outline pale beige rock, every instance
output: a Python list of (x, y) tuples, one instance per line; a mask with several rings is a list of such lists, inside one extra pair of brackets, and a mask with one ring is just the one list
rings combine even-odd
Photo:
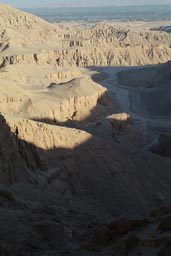
[(125, 27), (110, 23), (102, 22), (91, 28), (73, 31), (62, 28), (55, 24), (50, 24), (32, 15), (16, 10), (5, 5), (1, 4), (0, 8), (2, 21), (0, 30), (1, 36), (1, 54), (0, 63), (6, 65), (11, 64), (22, 63), (51, 64), (61, 67), (70, 67), (81, 66), (81, 67), (98, 65), (96, 66), (119, 66), (153, 64), (161, 63), (165, 62), (171, 58), (171, 54), (170, 41), (171, 37), (169, 33), (161, 32), (160, 33), (141, 28), (140, 31)]
[[(101, 227), (94, 230), (95, 237), (90, 237), (90, 247), (96, 249), (102, 249), (99, 255), (115, 254), (132, 252), (132, 244), (138, 246), (134, 225), (139, 225), (139, 218), (133, 221), (121, 220), (121, 233), (132, 231), (133, 235), (120, 234), (124, 242), (118, 240), (115, 247), (110, 247), (110, 242), (116, 239), (115, 235), (106, 223), (110, 223), (114, 216), (130, 213), (144, 215), (159, 203), (170, 201), (170, 173), (171, 165), (170, 158), (166, 158), (144, 151), (143, 146), (149, 143), (148, 136), (153, 139), (145, 121), (150, 122), (154, 117), (139, 115), (137, 108), (144, 106), (133, 101), (137, 98), (130, 93), (130, 88), (123, 88), (118, 85), (117, 74), (122, 67), (115, 68), (107, 66), (125, 66), (164, 63), (171, 58), (170, 34), (162, 32), (153, 32), (149, 30), (151, 25), (142, 23), (124, 24), (120, 23), (116, 24), (103, 22), (85, 29), (78, 24), (67, 27), (64, 25), (50, 24), (32, 15), (14, 9), (0, 3), (0, 139), (0, 202), (1, 206), (0, 217), (0, 255), (45, 255), (82, 255), (81, 243), (84, 239), (90, 227)], [(169, 80), (169, 64), (155, 73), (157, 82), (159, 75), (163, 83)], [(159, 233), (151, 223), (145, 233), (148, 237)], [(137, 227), (139, 234), (143, 237), (144, 227)], [(151, 77), (145, 72), (140, 77), (145, 76), (148, 83)], [(132, 101), (134, 103), (135, 113), (131, 107)], [(133, 68), (136, 77), (140, 74)], [(74, 229), (78, 235), (74, 237)], [(154, 85), (150, 90), (156, 90)], [(163, 72), (167, 68), (167, 75)], [(109, 245), (106, 252), (105, 245)]]

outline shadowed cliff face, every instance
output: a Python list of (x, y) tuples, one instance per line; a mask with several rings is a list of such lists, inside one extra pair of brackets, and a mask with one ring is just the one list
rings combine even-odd
[[(139, 32), (116, 28), (112, 25), (101, 23), (87, 30), (79, 30), (73, 31), (53, 25), (33, 16), (0, 4), (0, 149), (0, 256), (61, 255), (85, 256), (94, 255), (105, 255), (130, 256), (149, 253), (167, 255), (170, 241), (167, 232), (170, 228), (170, 207), (162, 207), (146, 219), (145, 216), (154, 208), (171, 203), (170, 178), (171, 161), (170, 157), (166, 158), (139, 149), (149, 140), (143, 131), (132, 117), (126, 113), (122, 113), (120, 104), (116, 102), (115, 93), (110, 86), (116, 81), (116, 69), (105, 70), (104, 66), (124, 66), (160, 63), (166, 61), (171, 56), (170, 35), (165, 33), (158, 34), (148, 31)], [(110, 89), (111, 97), (107, 93), (107, 89), (97, 83), (105, 84)], [(60, 67), (74, 67), (74, 69), (60, 69)], [(130, 107), (128, 102), (127, 110), (131, 113)], [(167, 77), (171, 73), (168, 66)], [(78, 69), (85, 66), (89, 69)], [(108, 74), (111, 79), (107, 80)], [(146, 248), (145, 252), (140, 249)]]
[[(111, 221), (113, 217), (122, 214), (141, 214), (146, 213), (154, 206), (168, 202), (170, 191), (170, 184), (169, 175), (171, 162), (157, 156), (148, 153), (134, 152), (124, 149), (118, 143), (106, 141), (91, 137), (88, 133), (82, 131), (39, 123), (27, 120), (12, 120), (8, 117), (4, 118), (1, 114), (0, 121), (0, 178), (0, 221), (3, 228), (0, 232), (1, 250), (9, 250), (9, 255), (17, 255), (18, 251), (36, 251), (40, 254), (50, 250), (51, 242), (53, 252), (62, 252), (64, 247), (71, 252), (75, 246), (79, 248), (78, 240), (84, 241), (85, 237), (83, 234), (88, 231), (87, 227), (93, 227), (101, 223)], [(54, 239), (58, 241), (58, 247), (53, 243)], [(71, 138), (73, 143), (67, 143)], [(8, 223), (5, 222), (8, 215)], [(42, 244), (46, 244), (46, 250)], [(87, 240), (90, 235), (86, 234)]]
[(19, 181), (27, 178), (28, 177), (28, 173), (32, 174), (36, 169), (37, 171), (42, 168), (41, 167), (41, 161), (39, 156), (34, 145), (18, 139), (19, 132), (19, 128), (16, 126), (13, 127), (13, 131), (12, 133), (11, 129), (6, 122), (5, 118), (1, 115), (0, 122), (1, 129), (0, 133), (1, 157), (1, 175), (0, 173), (1, 179), (1, 184), (13, 184), (17, 181)]

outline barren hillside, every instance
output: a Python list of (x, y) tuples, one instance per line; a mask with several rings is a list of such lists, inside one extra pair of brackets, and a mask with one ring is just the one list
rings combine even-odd
[[(171, 58), (170, 38), (171, 34), (158, 31), (150, 31), (148, 27), (140, 29), (103, 22), (86, 29), (61, 26), (47, 23), (39, 18), (0, 3), (0, 226), (0, 256), (60, 255), (87, 256), (91, 255), (112, 256), (159, 255), (166, 256), (170, 255), (170, 230), (171, 178), (170, 137), (164, 132), (171, 133), (170, 115), (170, 63), (162, 64)], [(146, 64), (151, 66), (139, 67)]]
[(2, 20), (0, 29), (1, 33), (1, 63), (10, 64), (25, 63), (49, 64), (62, 67), (68, 67), (79, 66), (83, 67), (88, 66), (106, 66), (111, 65), (119, 66), (153, 64), (162, 63), (168, 61), (171, 56), (170, 40), (171, 36), (170, 33), (150, 31), (151, 30), (134, 31), (129, 28), (116, 26), (103, 22), (87, 30), (82, 30), (77, 27), (75, 31), (68, 29), (63, 29), (56, 25), (49, 24), (46, 22), (34, 16), (14, 9), (2, 4), (0, 5), (1, 19)]

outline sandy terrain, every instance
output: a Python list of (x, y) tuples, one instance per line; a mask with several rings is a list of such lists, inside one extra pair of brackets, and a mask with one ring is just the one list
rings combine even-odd
[(104, 255), (130, 256), (141, 255), (145, 256), (170, 255), (170, 228), (171, 180), (170, 171), (171, 167), (170, 112), (170, 66), (171, 50), (170, 45), (171, 33), (149, 30), (168, 23), (110, 23), (104, 22), (83, 28), (82, 24), (50, 24), (32, 15), (14, 9), (0, 3), (0, 225), (0, 255), (7, 256), (54, 255), (71, 255), (75, 256)]

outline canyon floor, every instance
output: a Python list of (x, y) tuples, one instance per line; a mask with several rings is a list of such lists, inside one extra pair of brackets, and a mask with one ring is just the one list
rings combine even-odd
[(171, 34), (161, 30), (170, 22), (151, 23), (147, 22), (103, 22), (90, 26), (76, 23), (68, 24), (50, 24), (33, 15), (18, 10), (0, 3), (0, 226), (0, 256), (60, 255), (87, 256), (92, 255), (171, 256), (171, 103), (170, 99), (171, 93)]

